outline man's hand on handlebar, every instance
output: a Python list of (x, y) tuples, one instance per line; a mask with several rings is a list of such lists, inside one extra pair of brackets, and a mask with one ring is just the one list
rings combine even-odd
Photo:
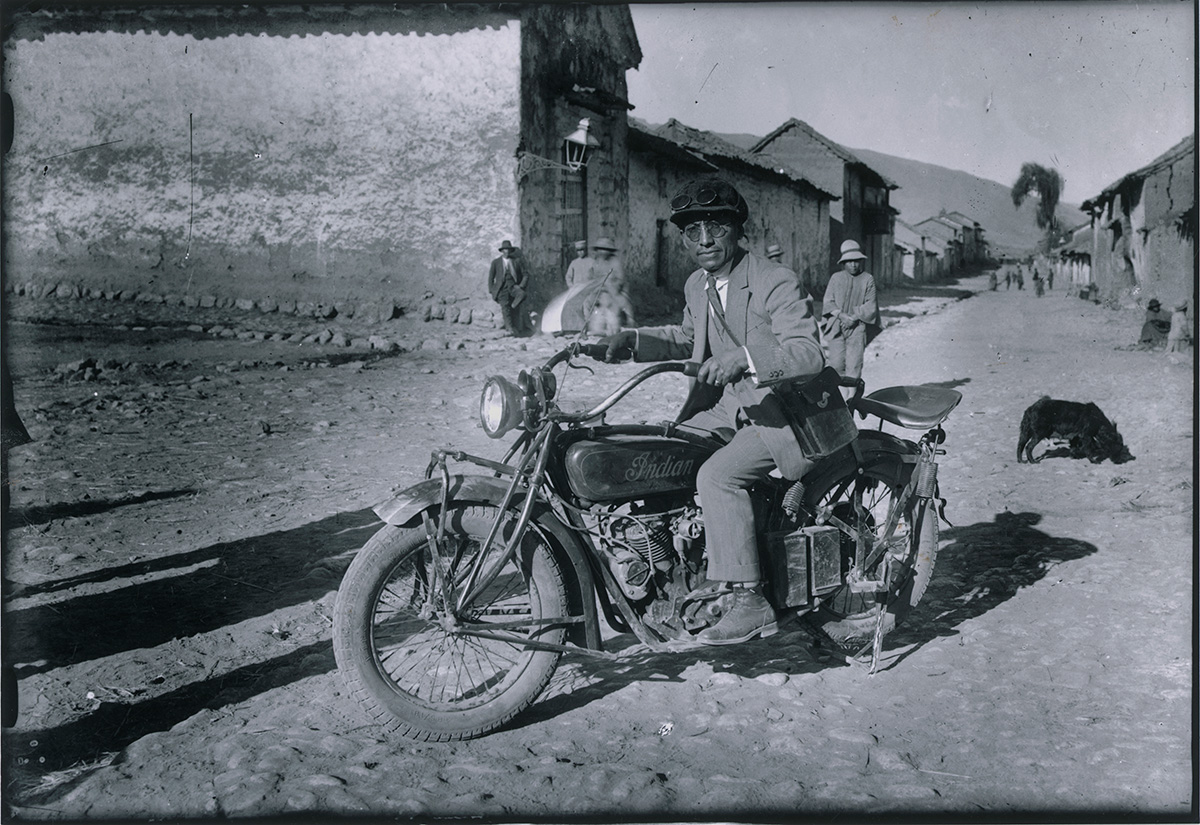
[(735, 381), (749, 368), (748, 359), (744, 348), (739, 347), (720, 356), (712, 356), (702, 364), (697, 375), (697, 380), (702, 383), (720, 387)]
[(636, 343), (636, 333), (632, 330), (623, 330), (617, 333), (601, 338), (589, 354), (596, 360), (611, 363), (632, 359)]

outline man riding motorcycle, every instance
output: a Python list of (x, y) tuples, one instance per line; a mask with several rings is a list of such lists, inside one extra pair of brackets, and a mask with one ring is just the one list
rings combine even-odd
[(636, 361), (691, 360), (702, 364), (679, 418), (687, 426), (709, 431), (733, 430), (732, 439), (703, 463), (696, 484), (706, 524), (709, 580), (728, 583), (732, 597), (719, 622), (698, 635), (699, 642), (714, 645), (734, 644), (777, 632), (776, 614), (762, 592), (763, 582), (750, 488), (777, 468), (786, 478), (799, 479), (812, 465), (797, 443), (784, 406), (792, 382), (802, 383), (816, 376), (825, 365), (810, 298), (800, 290), (800, 280), (791, 269), (747, 251), (739, 245), (749, 213), (746, 202), (733, 186), (717, 178), (704, 178), (687, 183), (672, 200), (670, 220), (680, 229), (682, 245), (700, 268), (690, 275), (684, 287), (686, 306), (681, 324), (623, 330), (602, 340), (608, 362), (630, 349)]

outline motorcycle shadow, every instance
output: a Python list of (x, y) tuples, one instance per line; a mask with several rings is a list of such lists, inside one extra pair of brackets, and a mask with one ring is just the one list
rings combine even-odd
[[(1053, 536), (1034, 528), (1042, 520), (1041, 514), (1002, 512), (992, 521), (945, 529), (935, 573), (923, 600), (899, 628), (885, 637), (879, 672), (889, 671), (930, 641), (957, 635), (959, 624), (989, 611), (1046, 576), (1056, 565), (1089, 556), (1099, 548), (1085, 541)], [(648, 649), (628, 634), (606, 641), (606, 649), (621, 656), (610, 662), (568, 653), (544, 697), (509, 726), (513, 729), (545, 722), (633, 685), (656, 683), (680, 683), (705, 678), (703, 666), (710, 666), (714, 674), (727, 673), (750, 679), (771, 674), (804, 675), (841, 667), (860, 667), (865, 675), (868, 664), (862, 660), (851, 665), (838, 656), (822, 655), (812, 647), (812, 636), (803, 629), (802, 620), (790, 619), (780, 625), (779, 635), (727, 647), (693, 645), (666, 652)]]
[(653, 650), (628, 633), (605, 640), (605, 650), (618, 656), (616, 660), (602, 660), (579, 654), (567, 654), (542, 698), (505, 728), (514, 729), (540, 724), (588, 705), (625, 688), (646, 684), (678, 684), (700, 681), (724, 674), (750, 679), (776, 674), (796, 675), (818, 673), (830, 667), (846, 666), (839, 661), (818, 661), (814, 656), (811, 637), (796, 618), (781, 619), (779, 633), (771, 637), (727, 646), (708, 646), (693, 642), (670, 643), (666, 650)]
[(885, 639), (884, 649), (893, 651), (906, 646), (913, 646), (891, 659), (880, 670), (891, 669), (924, 645), (939, 638), (957, 635), (959, 624), (985, 613), (1047, 576), (1057, 565), (1089, 556), (1099, 549), (1093, 544), (1075, 539), (1053, 536), (1034, 528), (1042, 519), (1041, 514), (1001, 512), (993, 521), (946, 529), (942, 534), (943, 544), (939, 552), (933, 578), (924, 598), (905, 623)]

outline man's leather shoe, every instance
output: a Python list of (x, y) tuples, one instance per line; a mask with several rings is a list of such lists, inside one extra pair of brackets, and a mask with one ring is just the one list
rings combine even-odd
[(736, 588), (732, 590), (731, 606), (717, 624), (701, 632), (697, 638), (702, 643), (710, 645), (726, 645), (740, 643), (758, 636), (767, 637), (775, 634), (778, 630), (774, 609), (761, 593), (758, 587), (752, 588)]

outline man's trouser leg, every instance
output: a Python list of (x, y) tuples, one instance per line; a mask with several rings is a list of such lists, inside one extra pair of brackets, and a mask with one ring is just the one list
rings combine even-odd
[(503, 291), (494, 299), (498, 302), (501, 320), (503, 328), (510, 333), (515, 332), (513, 320), (513, 313), (511, 305), (511, 297), (507, 291)]
[(752, 425), (738, 430), (731, 442), (712, 455), (699, 469), (697, 487), (704, 516), (708, 561), (707, 578), (711, 580), (739, 582), (757, 582), (762, 580), (755, 528), (754, 510), (748, 490), (755, 482), (764, 478), (777, 466)]

